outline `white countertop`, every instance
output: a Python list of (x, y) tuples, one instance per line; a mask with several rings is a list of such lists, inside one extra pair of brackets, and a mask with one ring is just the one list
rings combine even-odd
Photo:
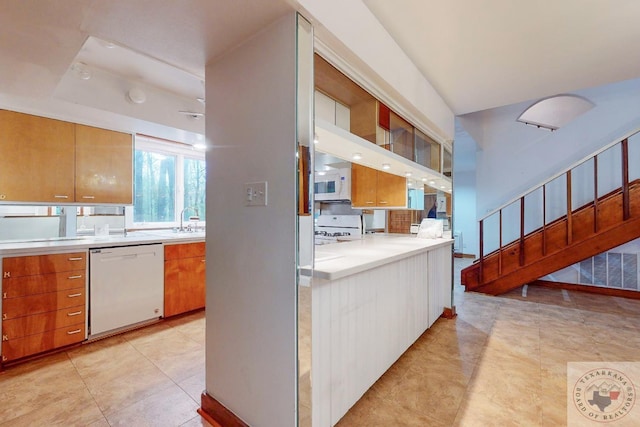
[(8, 241), (0, 242), (0, 257), (9, 256), (37, 255), (47, 253), (65, 252), (95, 248), (160, 243), (184, 243), (205, 241), (205, 232), (177, 232), (158, 230), (152, 231), (142, 231), (130, 232), (125, 236), (111, 236), (97, 237), (91, 236), (25, 240)]
[[(430, 239), (424, 239), (409, 235), (383, 234), (365, 235), (362, 239), (346, 242), (315, 246), (315, 263), (313, 271), (313, 277), (329, 280), (334, 280), (371, 269), (392, 262), (444, 246), (453, 244), (453, 239), (448, 238)], [(300, 270), (301, 275), (308, 276), (312, 274), (311, 266), (302, 266)]]

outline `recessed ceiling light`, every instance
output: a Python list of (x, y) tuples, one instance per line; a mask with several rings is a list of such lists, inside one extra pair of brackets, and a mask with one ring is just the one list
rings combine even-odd
[(362, 159), (362, 154), (360, 153), (354, 153), (352, 157), (354, 160), (358, 160)]
[(327, 173), (324, 171), (319, 171), (316, 173), (320, 176), (323, 176)]
[(202, 143), (197, 143), (193, 145), (194, 149), (201, 150), (206, 150), (206, 144)]
[(408, 171), (406, 173), (405, 171), (405, 176), (408, 177), (412, 176), (412, 172)]
[(426, 176), (425, 178), (424, 176), (421, 180), (423, 181), (421, 182), (426, 182), (427, 180)]
[(319, 142), (319, 138), (317, 134), (318, 133), (314, 134), (314, 138), (313, 140), (314, 144), (317, 144)]
[(413, 184), (411, 181), (408, 181), (407, 184), (407, 186), (411, 187)]
[(429, 185), (435, 185), (436, 184), (435, 181), (431, 180), (433, 181), (429, 181)]
[(443, 185), (440, 186), (441, 189), (445, 189), (445, 186)]
[(383, 163), (382, 166), (383, 169), (386, 170), (390, 169), (390, 164), (387, 163)]

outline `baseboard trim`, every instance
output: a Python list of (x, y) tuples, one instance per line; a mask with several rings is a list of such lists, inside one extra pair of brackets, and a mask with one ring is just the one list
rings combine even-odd
[(455, 252), (454, 255), (455, 258), (469, 258), (474, 259), (477, 257), (473, 254), (467, 254)]
[(561, 282), (556, 282), (544, 280), (537, 280), (529, 284), (531, 285), (535, 285), (558, 289), (564, 289), (574, 291), (578, 291), (602, 295), (621, 297), (633, 299), (640, 299), (640, 292), (636, 291), (621, 289), (609, 288), (580, 284), (576, 284)]
[(455, 306), (450, 307), (452, 308), (446, 307), (445, 307), (442, 314), (441, 313), (441, 317), (448, 319), (452, 319), (456, 317), (457, 315)]
[(216, 427), (249, 427), (249, 425), (244, 422), (228, 409), (214, 398), (209, 395), (204, 391), (201, 395), (201, 406), (197, 411), (203, 418)]

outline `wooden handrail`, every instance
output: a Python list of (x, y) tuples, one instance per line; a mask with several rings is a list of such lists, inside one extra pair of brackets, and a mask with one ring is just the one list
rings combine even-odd
[[(480, 246), (478, 279), (482, 284), (488, 264), (483, 259), (498, 253), (497, 271), (499, 275), (510, 274), (510, 269), (503, 258), (508, 255), (514, 255), (515, 250), (519, 250), (519, 257), (517, 261), (520, 266), (524, 266), (529, 258), (525, 252), (530, 250), (527, 237), (535, 233), (542, 232), (538, 237), (541, 247), (542, 256), (547, 256), (552, 235), (548, 235), (551, 226), (558, 221), (565, 221), (566, 237), (563, 244), (569, 246), (573, 244), (575, 239), (582, 239), (583, 231), (575, 230), (578, 235), (574, 236), (574, 222), (578, 217), (576, 213), (588, 208), (593, 209), (593, 232), (598, 233), (603, 226), (609, 229), (608, 222), (599, 213), (602, 203), (610, 197), (622, 194), (622, 215), (623, 221), (629, 219), (631, 214), (630, 189), (632, 185), (629, 181), (629, 138), (609, 144), (565, 171), (555, 175), (542, 184), (523, 194), (519, 197), (520, 207), (520, 234), (518, 238), (510, 242), (503, 242), (504, 234), (504, 210), (516, 202), (517, 198), (486, 215), (479, 220)], [(605, 195), (598, 197), (598, 156), (618, 143), (621, 143), (621, 162), (622, 186), (609, 192)], [(573, 210), (573, 168), (583, 164), (593, 158), (593, 200)], [(566, 181), (566, 215), (556, 219), (547, 224), (547, 185), (564, 174)], [(542, 188), (542, 227), (525, 234), (526, 213), (525, 204), (526, 196)], [(484, 220), (497, 213), (499, 217), (498, 224), (499, 241), (497, 249), (485, 254), (485, 239)], [(491, 227), (490, 233), (495, 233), (494, 227)], [(558, 249), (554, 246), (553, 252)]]
[(621, 141), (622, 167), (622, 198), (623, 220), (628, 220), (630, 216), (630, 209), (629, 186), (628, 151), (628, 139), (626, 138)]
[(523, 267), (525, 258), (524, 255), (524, 240), (525, 218), (525, 199), (523, 195), (520, 200), (520, 235), (519, 258), (519, 265)]
[(479, 223), (479, 279), (478, 279), (481, 284), (483, 281), (483, 266), (484, 254), (483, 256), (484, 248), (484, 237), (483, 228), (484, 220), (480, 220)]
[(502, 274), (502, 262), (503, 234), (502, 221), (503, 217), (502, 212), (502, 208), (499, 212), (499, 247), (498, 249), (499, 253), (498, 264), (498, 268), (499, 274)]
[(572, 242), (573, 226), (572, 221), (572, 182), (571, 177), (572, 179), (571, 169), (566, 174), (566, 201), (567, 231), (566, 229), (567, 235), (567, 245), (570, 245)]

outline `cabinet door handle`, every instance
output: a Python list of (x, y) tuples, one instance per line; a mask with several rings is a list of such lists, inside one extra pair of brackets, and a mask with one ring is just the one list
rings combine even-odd
[(72, 276), (69, 276), (68, 278), (69, 280), (74, 279), (80, 279), (84, 276), (80, 275), (76, 275)]
[(6, 299), (7, 298), (7, 294), (5, 291), (3, 294), (3, 299)]
[(4, 335), (3, 333), (2, 337), (2, 341), (7, 341), (9, 340), (8, 335)]
[(72, 257), (68, 258), (68, 261), (79, 261), (83, 260), (83, 257)]
[(379, 204), (386, 204), (389, 202), (385, 201), (380, 201)]
[(3, 272), (3, 278), (10, 278), (11, 276), (11, 275), (10, 271), (5, 271), (7, 272)]
[(3, 313), (2, 318), (4, 320), (8, 319), (7, 318), (7, 314), (5, 313)]
[(81, 329), (76, 329), (78, 330), (69, 331), (68, 330), (67, 335), (71, 335), (80, 333), (81, 331)]
[(69, 317), (76, 316), (82, 314), (82, 311), (78, 311), (76, 312), (68, 313), (67, 316)]
[(372, 201), (367, 201), (366, 204), (374, 204), (374, 202)]
[(90, 195), (88, 196), (82, 196), (83, 199), (95, 199), (95, 196)]
[(70, 298), (82, 296), (82, 293), (78, 293), (74, 294), (69, 294), (68, 297)]
[(61, 199), (67, 199), (70, 197), (67, 195), (54, 195), (54, 198)]
[(206, 262), (206, 259), (204, 259), (202, 260), (200, 261), (204, 263)]

